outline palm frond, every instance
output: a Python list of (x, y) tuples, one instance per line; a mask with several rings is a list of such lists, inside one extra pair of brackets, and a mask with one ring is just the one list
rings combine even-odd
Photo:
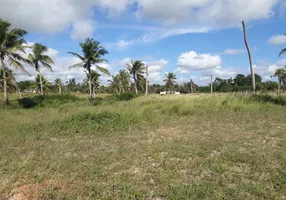
[(279, 57), (286, 52), (286, 48), (285, 48), (281, 50), (279, 54)]
[(69, 52), (67, 53), (77, 57), (81, 60), (83, 61), (84, 59), (82, 56), (74, 52)]
[(107, 76), (111, 76), (109, 71), (106, 69), (97, 65), (96, 66), (97, 70), (107, 75)]
[(15, 59), (11, 57), (8, 58), (8, 59), (10, 66), (12, 66), (16, 68), (16, 69), (20, 69), (21, 70), (30, 76), (32, 75), (27, 71), (25, 69), (23, 65), (21, 64), (23, 63), (21, 63)]
[(52, 72), (53, 72), (52, 68), (50, 64), (44, 61), (40, 61), (41, 64), (45, 67)]
[(71, 66), (69, 66), (69, 70), (70, 69), (76, 68), (83, 67), (84, 63), (78, 63), (76, 64), (75, 64)]

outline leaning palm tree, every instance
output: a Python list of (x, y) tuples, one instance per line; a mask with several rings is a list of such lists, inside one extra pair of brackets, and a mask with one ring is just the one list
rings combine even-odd
[(124, 70), (120, 70), (118, 75), (120, 80), (120, 83), (122, 87), (122, 91), (125, 92), (129, 90), (130, 86), (130, 73), (129, 75), (128, 71)]
[(7, 94), (7, 83), (6, 70), (8, 69), (6, 65), (7, 63), (10, 66), (20, 69), (21, 69), (28, 74), (28, 73), (24, 68), (23, 63), (27, 63), (31, 64), (29, 60), (22, 57), (21, 53), (25, 53), (25, 49), (26, 47), (22, 45), (27, 42), (22, 38), (27, 34), (27, 31), (23, 30), (24, 29), (15, 28), (11, 30), (11, 24), (8, 22), (1, 19), (0, 20), (0, 61), (1, 67), (3, 71), (3, 85), (4, 101), (5, 105), (9, 105), (9, 102)]
[(132, 75), (134, 82), (134, 86), (136, 94), (138, 94), (137, 82), (138, 82), (137, 76), (140, 75), (142, 75), (145, 71), (145, 64), (138, 60), (134, 61), (131, 61), (131, 63), (127, 65), (127, 68), (131, 75)]
[[(89, 80), (90, 80), (91, 81), (92, 87), (92, 94), (94, 98), (95, 96), (96, 90), (98, 89), (100, 85), (100, 81), (99, 78), (101, 75), (97, 72), (93, 70), (91, 70), (91, 71), (90, 75), (88, 75), (86, 72), (87, 79), (84, 79), (84, 84), (89, 84)], [(89, 76), (90, 76), (92, 77), (89, 79)]]
[(38, 73), (40, 80), (40, 94), (43, 95), (43, 88), (42, 79), (41, 81), (42, 76), (40, 72), (40, 67), (43, 66), (49, 70), (52, 71), (51, 63), (52, 64), (54, 64), (52, 58), (47, 55), (44, 55), (47, 53), (48, 49), (47, 47), (41, 44), (37, 43), (35, 43), (32, 48), (32, 50), (33, 54), (29, 54), (28, 59), (32, 62), (33, 66)]
[(90, 76), (91, 72), (91, 68), (94, 64), (96, 68), (96, 69), (101, 72), (109, 76), (110, 76), (110, 74), (108, 70), (98, 65), (100, 63), (107, 62), (107, 60), (102, 58), (101, 57), (109, 53), (108, 52), (98, 41), (97, 41), (91, 38), (86, 38), (85, 42), (84, 43), (80, 43), (80, 47), (81, 47), (83, 55), (82, 56), (76, 53), (72, 52), (67, 52), (70, 54), (75, 56), (81, 60), (81, 62), (71, 66), (68, 68), (83, 67), (88, 75), (89, 81), (89, 83), (90, 101), (92, 101), (93, 96), (92, 91), (92, 79), (91, 81), (92, 76)]
[(177, 79), (175, 74), (171, 72), (170, 72), (166, 74), (165, 73), (165, 77), (164, 81), (167, 89), (168, 88), (170, 89), (171, 87), (174, 91), (174, 86), (176, 83), (175, 79), (176, 80)]
[(58, 92), (60, 96), (62, 92), (63, 81), (62, 83), (62, 80), (60, 78), (58, 78), (54, 80), (55, 83), (58, 87)]
[[(279, 54), (279, 57), (286, 52), (286, 48), (285, 48), (281, 50)], [(286, 33), (285, 36), (286, 38)]]
[[(281, 89), (281, 85), (284, 81), (285, 76), (286, 78), (286, 69), (284, 68), (279, 68), (278, 70), (277, 68), (274, 74), (272, 77), (278, 77), (278, 94), (280, 94)], [(285, 85), (284, 86), (285, 88)]]

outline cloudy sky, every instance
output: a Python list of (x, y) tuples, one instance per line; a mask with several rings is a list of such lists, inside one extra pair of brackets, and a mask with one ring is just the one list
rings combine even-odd
[[(248, 37), (252, 52), (256, 73), (260, 74), (264, 80), (268, 80), (275, 69), (286, 64), (286, 56), (278, 57), (278, 53), (281, 49), (286, 47), (286, 36), (282, 35), (286, 32), (286, 0), (280, 0), (149, 0), (33, 0), (0, 0), (0, 18), (7, 20), (12, 23), (14, 27), (20, 27), (27, 30), (29, 34), (26, 38), (30, 45), (36, 42), (46, 45), (50, 48), (48, 54), (53, 57), (55, 64), (53, 73), (43, 70), (43, 74), (51, 81), (58, 77), (67, 80), (73, 77), (79, 82), (84, 78), (85, 74), (82, 69), (68, 70), (68, 66), (77, 63), (76, 59), (67, 54), (68, 50), (80, 53), (79, 43), (87, 37), (92, 37), (101, 42), (110, 53), (105, 57), (109, 60), (109, 64), (101, 64), (113, 74), (124, 68), (131, 59), (139, 59), (149, 64), (151, 83), (162, 83), (165, 72), (176, 72), (179, 82), (188, 81), (191, 77), (198, 84), (207, 84), (210, 75), (217, 76), (223, 78), (228, 78), (238, 73), (249, 74), (249, 68), (248, 59), (243, 40), (241, 21), (245, 20), (247, 24)], [(19, 72), (17, 78), (21, 80), (34, 79)], [(104, 84), (108, 77), (102, 77)], [(34, 70), (28, 69), (33, 74)]]

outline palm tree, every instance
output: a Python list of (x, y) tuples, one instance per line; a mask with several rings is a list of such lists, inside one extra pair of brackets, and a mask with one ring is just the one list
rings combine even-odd
[(175, 79), (176, 80), (177, 79), (175, 74), (171, 72), (170, 72), (166, 74), (165, 73), (165, 77), (164, 81), (167, 89), (168, 88), (170, 89), (171, 87), (174, 91), (174, 86), (176, 83)]
[(93, 97), (92, 90), (92, 79), (91, 81), (92, 76), (90, 76), (91, 72), (91, 68), (94, 64), (96, 68), (96, 69), (101, 72), (109, 76), (110, 76), (110, 74), (108, 70), (102, 67), (98, 66), (98, 64), (103, 62), (107, 62), (107, 60), (102, 58), (101, 57), (109, 53), (108, 52), (98, 41), (97, 41), (91, 38), (86, 38), (85, 42), (84, 43), (80, 43), (80, 46), (82, 50), (83, 56), (73, 52), (67, 52), (70, 54), (75, 56), (81, 60), (81, 62), (70, 67), (68, 68), (83, 67), (88, 75), (89, 81), (90, 100), (91, 102)]
[[(6, 78), (6, 86), (7, 90), (10, 90), (14, 88), (14, 89), (17, 88), (16, 84), (16, 80), (14, 75), (12, 71), (13, 70), (11, 70), (7, 68), (6, 68), (5, 72)], [(0, 69), (0, 87), (3, 91), (4, 87), (4, 70), (2, 69)]]
[(129, 90), (130, 86), (130, 73), (129, 75), (128, 71), (124, 70), (120, 70), (118, 75), (120, 80), (121, 88), (122, 86), (122, 91), (125, 92)]
[(59, 96), (60, 94), (61, 96), (63, 83), (62, 80), (60, 78), (58, 78), (54, 80), (55, 83), (58, 87)]
[(25, 54), (25, 46), (22, 45), (27, 42), (22, 38), (27, 34), (27, 31), (23, 30), (24, 29), (15, 28), (11, 30), (11, 24), (8, 22), (1, 19), (0, 20), (0, 57), (1, 67), (3, 71), (3, 85), (4, 101), (5, 105), (9, 104), (8, 96), (7, 95), (7, 81), (6, 72), (7, 68), (6, 66), (7, 62), (10, 66), (20, 69), (21, 69), (25, 72), (28, 73), (24, 68), (23, 64), (21, 63), (27, 63), (31, 64), (29, 60), (22, 57), (21, 52)]
[(37, 92), (38, 92), (39, 90), (42, 95), (43, 90), (49, 90), (49, 87), (52, 85), (48, 82), (47, 78), (46, 78), (42, 75), (41, 74), (37, 74), (36, 78), (35, 79), (34, 86)]
[(122, 89), (122, 87), (120, 77), (119, 75), (115, 75), (117, 76), (112, 76), (112, 79), (107, 81), (110, 83), (109, 88), (110, 86), (110, 91), (116, 93), (121, 93)]
[(90, 74), (91, 78), (89, 79), (89, 76), (86, 72), (87, 77), (88, 78), (84, 80), (84, 84), (89, 84), (89, 80), (90, 80), (92, 85), (92, 94), (94, 98), (95, 96), (96, 90), (98, 89), (100, 85), (100, 81), (99, 78), (101, 75), (97, 72), (93, 70), (92, 69)]
[(28, 59), (32, 62), (33, 66), (38, 73), (40, 80), (40, 94), (43, 95), (43, 88), (42, 79), (41, 81), (42, 76), (40, 72), (40, 69), (41, 65), (48, 69), (48, 70), (52, 71), (51, 63), (52, 64), (54, 64), (53, 60), (47, 55), (44, 54), (47, 53), (48, 49), (47, 47), (41, 44), (37, 43), (35, 43), (32, 48), (32, 50), (33, 54), (29, 54)]
[[(278, 94), (280, 94), (281, 88), (281, 84), (283, 83), (286, 76), (286, 69), (284, 68), (279, 68), (278, 70), (277, 68), (273, 76), (274, 77), (278, 77)], [(284, 84), (284, 88), (285, 90), (285, 86)]]
[[(286, 48), (285, 48), (281, 50), (279, 54), (279, 57), (286, 52)], [(285, 35), (286, 37), (286, 34)]]
[(127, 65), (127, 68), (130, 73), (133, 77), (134, 82), (134, 86), (136, 94), (138, 94), (138, 90), (137, 86), (138, 80), (138, 75), (142, 75), (145, 71), (145, 64), (138, 60), (134, 61), (136, 62), (131, 61), (131, 63)]

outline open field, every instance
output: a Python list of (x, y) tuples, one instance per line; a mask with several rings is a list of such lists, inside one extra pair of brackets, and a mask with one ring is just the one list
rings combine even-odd
[(128, 101), (105, 103), (98, 105), (90, 105), (87, 101), (71, 102), (54, 106), (46, 106), (29, 109), (16, 108), (0, 109), (0, 199), (128, 199), (266, 199), (286, 199), (286, 99), (259, 95), (254, 97), (247, 94), (227, 94), (203, 95), (160, 96), (142, 97)]

